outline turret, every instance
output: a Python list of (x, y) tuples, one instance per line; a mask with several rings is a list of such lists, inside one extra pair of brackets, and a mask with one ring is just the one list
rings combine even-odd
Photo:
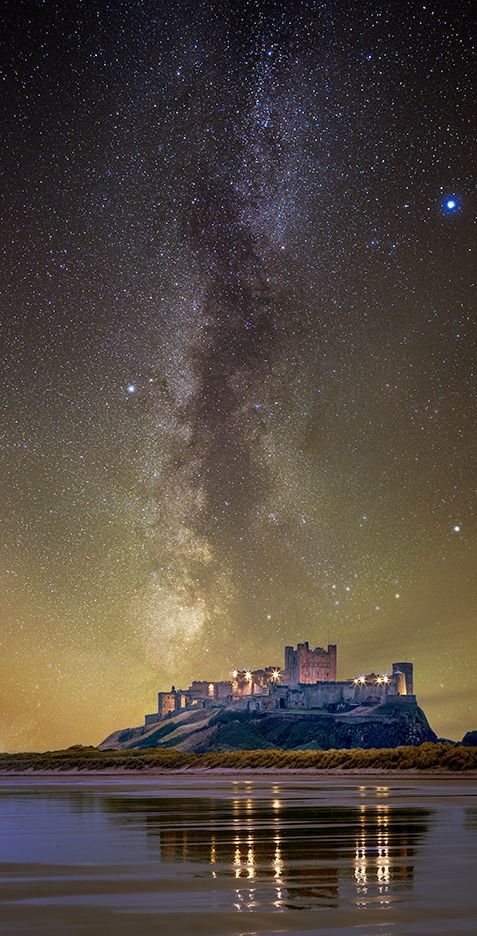
[(413, 676), (413, 664), (410, 662), (399, 662), (397, 663), (393, 663), (393, 675), (400, 673), (404, 675), (405, 692), (400, 691), (400, 694), (414, 695)]

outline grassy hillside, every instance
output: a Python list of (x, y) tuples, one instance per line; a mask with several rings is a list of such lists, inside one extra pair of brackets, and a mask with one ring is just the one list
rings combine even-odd
[(419, 746), (404, 746), (386, 749), (316, 750), (300, 750), (288, 751), (272, 749), (258, 750), (241, 750), (200, 754), (169, 749), (141, 750), (100, 750), (96, 748), (76, 746), (62, 751), (37, 753), (0, 754), (0, 772), (11, 772), (47, 770), (61, 771), (76, 770), (86, 771), (208, 769), (232, 768), (237, 769), (379, 769), (405, 770), (410, 769), (426, 770), (436, 768), (458, 771), (477, 769), (477, 748), (427, 742)]
[(249, 712), (228, 708), (184, 711), (160, 723), (115, 731), (98, 746), (103, 750), (116, 749), (120, 750), (171, 748), (187, 753), (192, 752), (199, 754), (236, 750), (301, 749), (322, 749), (389, 748), (437, 741), (436, 735), (430, 727), (423, 711), (414, 703), (405, 704), (390, 701), (380, 705), (361, 708), (350, 713), (334, 714), (322, 711)]

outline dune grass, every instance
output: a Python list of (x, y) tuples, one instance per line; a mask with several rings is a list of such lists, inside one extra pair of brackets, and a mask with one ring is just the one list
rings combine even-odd
[(40, 753), (29, 752), (8, 754), (0, 754), (0, 772), (49, 771), (104, 771), (127, 770), (137, 771), (199, 769), (276, 769), (315, 770), (331, 769), (422, 770), (436, 769), (458, 771), (477, 769), (477, 747), (466, 747), (440, 743), (425, 743), (416, 747), (406, 746), (382, 749), (302, 750), (289, 751), (271, 749), (261, 750), (239, 750), (198, 754), (178, 751), (174, 749), (101, 751), (93, 747), (76, 746), (63, 750)]

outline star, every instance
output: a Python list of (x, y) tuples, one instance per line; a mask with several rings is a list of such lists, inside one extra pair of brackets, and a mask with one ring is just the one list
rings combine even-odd
[(460, 204), (459, 199), (455, 196), (447, 196), (443, 202), (443, 209), (446, 213), (450, 214), (455, 213), (460, 209)]
[(136, 393), (137, 389), (136, 385), (132, 384), (129, 384), (127, 387), (127, 392), (128, 394), (132, 394)]

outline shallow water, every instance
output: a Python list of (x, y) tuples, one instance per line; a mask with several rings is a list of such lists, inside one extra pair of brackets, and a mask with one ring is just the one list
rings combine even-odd
[(167, 936), (250, 936), (279, 933), (384, 936), (423, 934), (477, 935), (477, 783), (463, 778), (447, 780), (362, 778), (260, 777), (230, 779), (211, 775), (197, 777), (181, 775), (158, 779), (0, 779), (0, 933), (42, 934), (151, 933)]

